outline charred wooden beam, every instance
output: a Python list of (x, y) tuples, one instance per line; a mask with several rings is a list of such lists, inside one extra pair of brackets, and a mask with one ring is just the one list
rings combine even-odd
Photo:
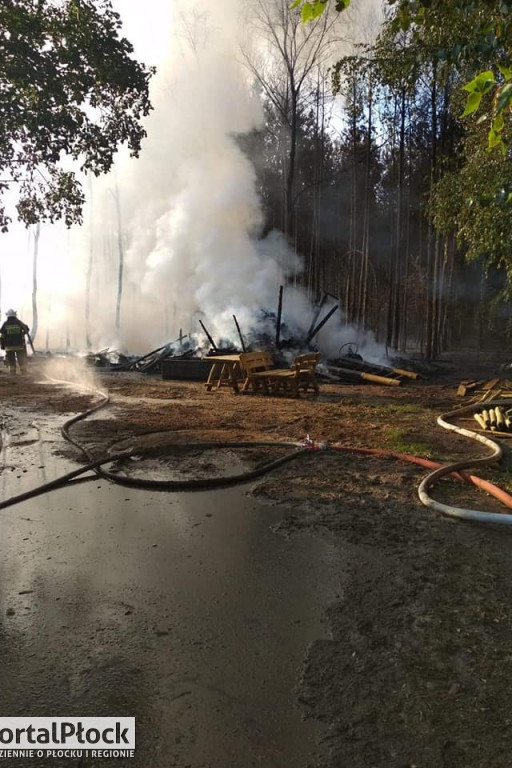
[(377, 375), (390, 376), (394, 373), (393, 369), (389, 366), (380, 365), (369, 363), (363, 359), (361, 360), (348, 356), (341, 356), (338, 361), (344, 368), (349, 368), (368, 373), (373, 373)]
[(240, 340), (242, 350), (245, 354), (246, 350), (245, 343), (241, 332), (239, 324), (235, 315), (233, 315), (234, 322), (237, 329)]
[(338, 308), (338, 305), (335, 305), (327, 314), (307, 336), (305, 340), (305, 345), (307, 346), (317, 334), (330, 318)]
[(278, 307), (276, 322), (276, 331), (275, 344), (277, 349), (281, 348), (280, 347), (280, 343), (281, 321), (282, 313), (283, 291), (283, 286), (280, 286), (279, 292)]
[(327, 293), (324, 292), (321, 301), (317, 305), (315, 309), (311, 323), (307, 333), (308, 337), (312, 331), (317, 324), (320, 313), (323, 308), (328, 297)]
[(204, 324), (201, 319), (199, 319), (199, 323), (201, 326), (207, 337), (210, 344), (214, 350), (217, 350), (217, 347), (212, 337), (206, 328)]
[(413, 379), (419, 378), (419, 374), (417, 373), (389, 366), (380, 365), (369, 363), (364, 360), (359, 360), (349, 356), (339, 358), (339, 360), (343, 366), (363, 371), (367, 373), (373, 373), (377, 375), (390, 376), (400, 376)]
[[(163, 347), (160, 351), (155, 353), (153, 357), (147, 360), (143, 365), (138, 367), (138, 370), (142, 372), (149, 372), (156, 368), (157, 365), (173, 351), (172, 346), (169, 344)], [(170, 356), (172, 357), (172, 353)]]
[(386, 377), (374, 374), (336, 366), (327, 366), (328, 372), (336, 376), (341, 380), (352, 381), (369, 381), (378, 384), (389, 386), (400, 386), (401, 383), (400, 379)]
[(141, 363), (159, 352), (164, 349), (169, 345), (165, 345), (151, 351), (130, 364), (129, 369), (138, 368)]

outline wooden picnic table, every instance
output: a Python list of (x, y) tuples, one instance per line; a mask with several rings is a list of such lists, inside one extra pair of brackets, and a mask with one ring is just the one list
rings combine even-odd
[(240, 365), (240, 354), (235, 354), (231, 355), (211, 356), (212, 364), (205, 387), (208, 392), (213, 388), (218, 389), (223, 386), (231, 387), (235, 393), (239, 394), (239, 387), (238, 382), (244, 378), (242, 369)]

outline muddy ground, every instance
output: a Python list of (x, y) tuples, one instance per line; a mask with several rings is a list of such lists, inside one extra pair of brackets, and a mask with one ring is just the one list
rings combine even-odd
[[(314, 451), (257, 480), (250, 493), (282, 507), (283, 516), (275, 532), (289, 538), (312, 532), (349, 551), (345, 565), (348, 589), (328, 611), (331, 639), (314, 642), (308, 649), (296, 693), (305, 717), (325, 723), (330, 759), (322, 768), (499, 768), (512, 766), (512, 535), (509, 526), (486, 526), (455, 522), (428, 510), (418, 501), (417, 487), (426, 471), (410, 463), (343, 450), (337, 453)], [(72, 427), (72, 436), (87, 448), (90, 456), (102, 455), (109, 446), (120, 448), (140, 443), (172, 458), (174, 444), (202, 441), (302, 441), (307, 434), (315, 441), (341, 444), (345, 449), (364, 447), (411, 453), (444, 462), (482, 453), (478, 446), (436, 426), (436, 416), (466, 402), (455, 396), (457, 385), (462, 379), (489, 379), (499, 374), (499, 359), (454, 357), (428, 379), (407, 382), (397, 389), (374, 385), (322, 384), (319, 397), (307, 394), (298, 399), (234, 394), (225, 389), (207, 393), (201, 383), (164, 381), (144, 374), (109, 373), (87, 370), (75, 375), (66, 360), (49, 370), (54, 377), (84, 379), (109, 391), (110, 405)], [(40, 364), (32, 363), (30, 376), (16, 378), (0, 370), (0, 397), (30, 421), (34, 413), (49, 412), (67, 415), (90, 408), (99, 398), (44, 379)], [(447, 480), (435, 487), (435, 498), (462, 506), (501, 512), (498, 502), (471, 487)], [(501, 468), (478, 472), (509, 489), (509, 451), (505, 444), (505, 459)], [(282, 450), (258, 449), (248, 460), (255, 463), (282, 455)], [(84, 460), (78, 449), (64, 444), (58, 450), (80, 462)], [(212, 468), (207, 460), (202, 471), (207, 474)]]

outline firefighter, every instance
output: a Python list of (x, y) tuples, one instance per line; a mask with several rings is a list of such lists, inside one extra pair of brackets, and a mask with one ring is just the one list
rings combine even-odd
[(6, 313), (6, 320), (0, 328), (0, 348), (6, 351), (6, 360), (11, 374), (16, 374), (16, 358), (21, 372), (26, 373), (27, 355), (25, 337), (29, 332), (29, 327), (17, 318), (17, 312), (10, 308)]

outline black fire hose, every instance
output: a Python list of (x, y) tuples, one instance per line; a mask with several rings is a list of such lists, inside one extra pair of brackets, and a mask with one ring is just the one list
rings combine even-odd
[[(68, 433), (72, 425), (104, 407), (109, 403), (110, 399), (107, 393), (96, 390), (91, 390), (103, 397), (102, 402), (66, 421), (61, 430), (65, 439), (79, 449), (88, 460), (87, 464), (45, 484), (1, 502), (0, 510), (68, 484), (93, 479), (98, 476), (118, 484), (144, 489), (174, 491), (214, 489), (251, 481), (296, 458), (309, 453), (314, 445), (307, 439), (305, 443), (264, 441), (260, 442), (209, 442), (188, 444), (180, 447), (192, 450), (218, 448), (291, 447), (295, 449), (292, 453), (278, 459), (264, 463), (246, 472), (234, 475), (186, 480), (154, 480), (126, 477), (102, 469), (103, 465), (128, 458), (134, 454), (133, 448), (94, 460), (89, 452)], [(501, 448), (498, 444), (486, 437), (449, 423), (448, 419), (474, 411), (477, 406), (473, 405), (458, 409), (438, 418), (440, 426), (476, 440), (491, 448), (492, 452), (489, 456), (476, 458), (449, 464), (430, 473), (420, 484), (418, 491), (421, 502), (426, 506), (445, 515), (478, 522), (512, 523), (512, 516), (457, 508), (434, 501), (428, 493), (428, 489), (436, 480), (457, 470), (471, 466), (488, 464), (498, 460), (502, 454)], [(80, 476), (91, 470), (95, 472), (93, 476), (80, 478)], [(68, 384), (71, 382), (58, 382)]]
[(63, 486), (71, 482), (76, 482), (80, 475), (92, 470), (96, 475), (81, 480), (91, 480), (98, 476), (121, 485), (144, 489), (167, 491), (188, 491), (220, 488), (252, 481), (292, 460), (309, 452), (309, 448), (303, 447), (301, 443), (289, 442), (220, 442), (193, 443), (183, 447), (190, 449), (233, 448), (276, 447), (294, 447), (294, 452), (274, 460), (266, 462), (248, 471), (234, 475), (186, 480), (157, 480), (134, 478), (123, 476), (104, 470), (102, 465), (129, 458), (134, 452), (133, 448), (93, 460), (87, 449), (70, 436), (69, 430), (72, 425), (94, 413), (107, 405), (110, 399), (107, 393), (93, 390), (102, 396), (102, 402), (66, 421), (61, 428), (61, 432), (65, 439), (79, 449), (88, 460), (87, 464), (43, 485), (0, 502), (0, 510)]

